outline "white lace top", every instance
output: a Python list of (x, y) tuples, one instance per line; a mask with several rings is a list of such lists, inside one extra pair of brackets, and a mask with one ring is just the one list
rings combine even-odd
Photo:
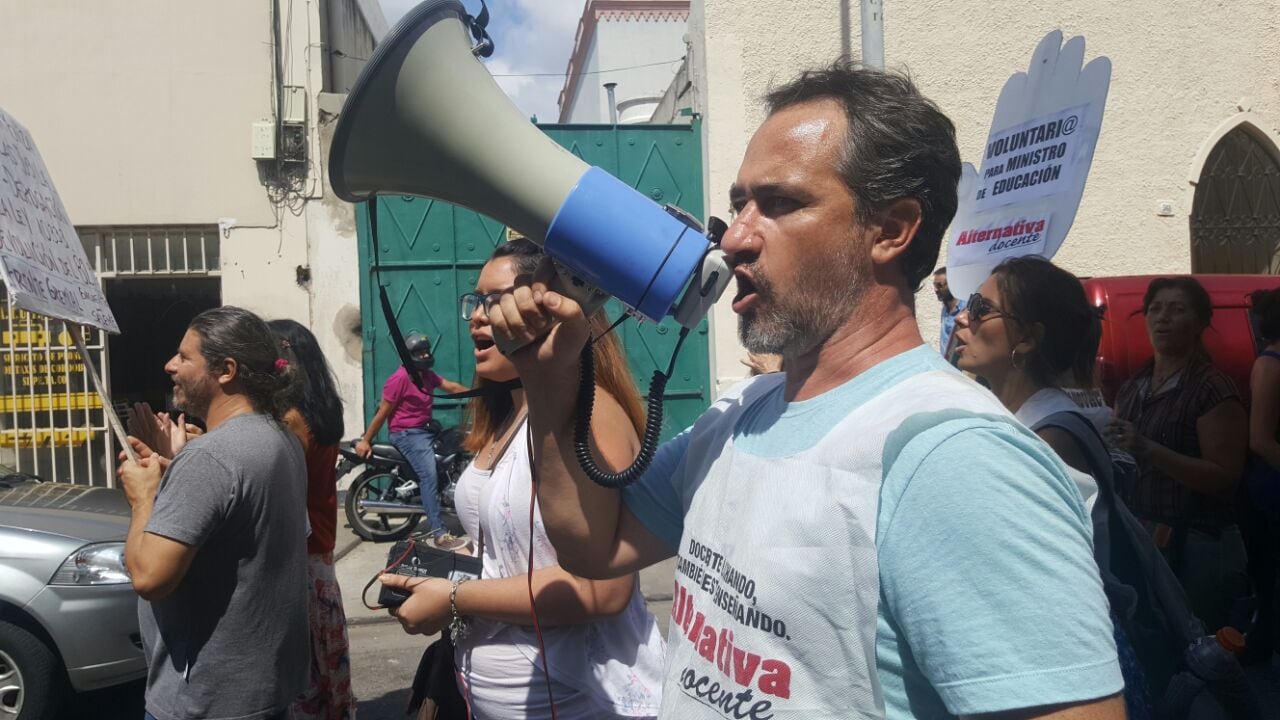
[[(654, 616), (648, 612), (637, 581), (629, 605), (621, 614), (586, 624), (543, 628), (543, 638), (549, 658), (557, 713), (562, 720), (616, 716), (631, 718), (655, 717), (660, 704), (665, 644)], [(478, 470), (473, 463), (460, 477), (455, 498), (460, 521), (471, 538), (483, 538), (483, 578), (524, 576), (527, 570), (530, 534), (529, 513), (531, 486), (526, 439), (527, 425), (522, 422), (510, 444), (491, 471)], [(471, 634), (458, 644), (457, 660), (477, 718), (550, 718), (546, 691), (534, 628), (473, 618)], [(535, 569), (556, 564), (556, 554), (545, 533), (540, 513), (535, 506), (533, 540)]]

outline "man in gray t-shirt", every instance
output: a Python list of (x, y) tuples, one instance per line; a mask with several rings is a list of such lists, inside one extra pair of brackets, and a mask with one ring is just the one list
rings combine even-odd
[[(276, 346), (261, 319), (238, 308), (218, 308), (196, 317), (166, 370), (174, 379), (176, 400), (187, 410), (206, 419), (210, 432), (185, 444), (169, 464), (165, 459), (176, 447), (151, 448), (134, 440), (142, 460), (122, 463), (119, 474), (133, 509), (125, 556), (140, 601), (139, 618), (148, 667), (146, 711), (157, 720), (231, 719), (264, 720), (284, 717), (291, 702), (306, 688), (310, 666), (305, 553), (306, 470), (303, 451), (293, 435), (267, 412), (278, 413), (277, 390), (286, 386), (291, 368), (278, 361)], [(161, 447), (175, 436), (147, 438)]]

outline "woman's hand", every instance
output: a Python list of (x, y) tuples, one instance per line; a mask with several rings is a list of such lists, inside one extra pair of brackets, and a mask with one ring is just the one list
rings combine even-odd
[(452, 618), (450, 603), (450, 596), (453, 586), (450, 581), (440, 578), (420, 578), (389, 574), (382, 574), (379, 579), (382, 585), (411, 593), (409, 599), (391, 612), (400, 622), (405, 631), (410, 634), (422, 634), (429, 635), (438, 633), (448, 626)]
[(758, 353), (750, 352), (746, 359), (739, 360), (742, 364), (749, 368), (753, 376), (772, 373), (781, 371), (783, 367), (783, 360), (781, 355), (766, 353)]
[(1140, 461), (1145, 459), (1149, 453), (1149, 440), (1140, 434), (1133, 423), (1119, 418), (1113, 418), (1107, 428), (1106, 439), (1113, 445), (1128, 452)]

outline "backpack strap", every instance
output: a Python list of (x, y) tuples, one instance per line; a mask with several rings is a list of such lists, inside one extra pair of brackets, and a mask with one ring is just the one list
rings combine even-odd
[(1110, 572), (1110, 553), (1109, 532), (1111, 528), (1112, 509), (1115, 505), (1115, 473), (1112, 459), (1105, 442), (1091, 421), (1077, 411), (1064, 410), (1052, 414), (1039, 421), (1031, 430), (1037, 432), (1050, 427), (1059, 429), (1071, 436), (1085, 457), (1098, 488), (1098, 497), (1095, 502), (1092, 514), (1095, 530), (1095, 558), (1104, 573)]

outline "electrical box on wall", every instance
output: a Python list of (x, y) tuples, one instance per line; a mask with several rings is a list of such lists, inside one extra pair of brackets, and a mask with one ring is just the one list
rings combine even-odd
[(307, 137), (305, 124), (292, 122), (284, 122), (281, 127), (280, 150), (280, 159), (286, 162), (305, 162), (307, 157)]
[(256, 160), (266, 160), (275, 159), (276, 155), (275, 146), (275, 123), (270, 121), (254, 122), (252, 126), (251, 151), (251, 157)]
[(299, 86), (284, 86), (283, 91), (283, 109), (281, 113), (282, 122), (306, 124), (307, 116), (306, 88)]

